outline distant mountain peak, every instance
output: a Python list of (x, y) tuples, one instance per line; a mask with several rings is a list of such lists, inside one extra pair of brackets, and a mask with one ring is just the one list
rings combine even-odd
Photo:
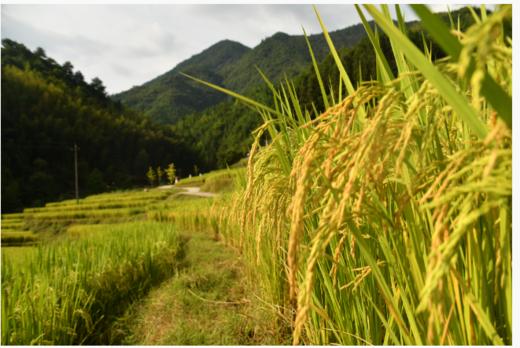
[(282, 32), (278, 31), (280, 32), (276, 32), (273, 36), (272, 34), (271, 38), (276, 39), (285, 39), (289, 37), (290, 37), (290, 35), (286, 33)]
[(250, 49), (249, 47), (237, 41), (232, 40), (228, 39), (223, 39), (210, 46), (210, 48), (215, 47), (240, 47)]
[[(282, 32), (276, 32), (253, 48), (248, 47), (239, 42), (227, 39), (219, 41), (180, 63), (171, 70), (140, 86), (112, 96), (127, 106), (146, 113), (153, 119), (161, 123), (174, 123), (191, 113), (204, 110), (224, 100), (226, 95), (190, 81), (179, 73), (182, 72), (244, 94), (249, 90), (262, 83), (262, 78), (256, 72), (256, 66), (270, 79), (275, 82), (285, 75), (291, 77), (301, 72), (311, 62), (307, 46), (303, 35), (292, 35)], [(331, 36), (337, 48), (351, 47), (366, 35), (362, 25), (331, 32)], [(322, 60), (329, 52), (328, 46), (322, 35), (315, 34), (309, 37), (317, 60)]]

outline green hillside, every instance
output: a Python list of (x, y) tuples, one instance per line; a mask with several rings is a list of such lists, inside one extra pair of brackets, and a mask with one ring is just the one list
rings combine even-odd
[(224, 70), (235, 63), (250, 49), (242, 44), (228, 40), (219, 42), (200, 53), (184, 61), (171, 70), (140, 86), (136, 86), (129, 90), (115, 95), (112, 98), (133, 109), (150, 115), (152, 120), (165, 124), (175, 122), (183, 116), (192, 112), (201, 111), (224, 100), (225, 96), (221, 93), (200, 86), (180, 74), (182, 72), (197, 76), (213, 83), (220, 84), (224, 82)]
[[(225, 96), (219, 93), (191, 81), (180, 74), (182, 72), (237, 91), (250, 93), (252, 89), (262, 84), (261, 76), (254, 71), (257, 66), (271, 79), (276, 82), (285, 76), (293, 77), (310, 65), (311, 61), (305, 40), (303, 35), (288, 35), (284, 33), (277, 33), (263, 41), (253, 49), (248, 48), (239, 43), (227, 40), (219, 42), (200, 53), (184, 61), (168, 72), (142, 85), (112, 96), (116, 100), (133, 109), (146, 113), (153, 120), (163, 124), (174, 123), (191, 113), (202, 111), (225, 100)], [(330, 33), (332, 38), (337, 47), (351, 47), (366, 35), (361, 24)], [(321, 33), (309, 37), (318, 60), (322, 60), (329, 53), (326, 43)]]
[(79, 146), (78, 165), (80, 194), (84, 195), (112, 189), (146, 184), (145, 174), (148, 166), (164, 166), (174, 161), (180, 175), (186, 175), (197, 161), (196, 156), (175, 138), (169, 129), (152, 124), (149, 119), (114, 102), (106, 95), (101, 80), (95, 79), (90, 83), (85, 82), (79, 70), (74, 73), (72, 63), (58, 64), (41, 49), (32, 52), (23, 45), (4, 38), (2, 42), (2, 99), (2, 211), (8, 211), (30, 206), (40, 205), (47, 201), (74, 196), (74, 154), (72, 150), (75, 143)]
[[(299, 73), (311, 64), (308, 48), (303, 35), (294, 36), (279, 32), (269, 38), (263, 41), (252, 50), (245, 54), (236, 64), (225, 70), (226, 76), (224, 83), (225, 86), (235, 91), (243, 93), (248, 91), (253, 87), (263, 83), (260, 75), (256, 73), (250, 73), (257, 67), (272, 81), (277, 82), (285, 76), (292, 77)], [(332, 40), (338, 48), (344, 48), (351, 47), (358, 43), (366, 35), (362, 25), (357, 25), (344, 29), (335, 31), (330, 33)], [(309, 40), (313, 48), (317, 60), (320, 61), (328, 55), (329, 51), (325, 40), (322, 34), (309, 35)]]

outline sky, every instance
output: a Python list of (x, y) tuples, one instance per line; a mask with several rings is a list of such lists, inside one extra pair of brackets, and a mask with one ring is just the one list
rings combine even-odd
[[(177, 64), (221, 40), (228, 39), (236, 41), (253, 48), (266, 38), (279, 31), (295, 35), (302, 35), (302, 25), (309, 34), (321, 32), (317, 19), (310, 4), (285, 5), (279, 4), (244, 4), (240, 5), (228, 4), (197, 5), (165, 4), (146, 5), (130, 4), (53, 5), (49, 4), (1, 4), (1, 38), (8, 38), (22, 43), (32, 50), (41, 47), (60, 64), (70, 60), (76, 70), (80, 70), (88, 81), (99, 76), (111, 94), (126, 90), (135, 85), (140, 85), (171, 69)], [(329, 31), (343, 28), (360, 22), (353, 5), (330, 5), (320, 4), (318, 8)], [(405, 20), (415, 19), (411, 11), (405, 7)], [(446, 6), (436, 5), (435, 10), (445, 10)]]

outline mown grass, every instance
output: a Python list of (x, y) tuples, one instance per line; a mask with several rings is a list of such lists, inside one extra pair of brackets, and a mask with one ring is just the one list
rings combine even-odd
[[(280, 330), (291, 330), (294, 344), (392, 344), (399, 345), (448, 344), (453, 345), (512, 344), (512, 276), (511, 272), (512, 158), (509, 106), (499, 103), (511, 103), (512, 40), (503, 37), (502, 22), (511, 18), (511, 6), (500, 6), (491, 16), (483, 9), (481, 16), (467, 32), (439, 24), (425, 6), (413, 6), (450, 57), (433, 63), (428, 53), (419, 51), (406, 37), (401, 9), (397, 6), (398, 24), (392, 22), (389, 8), (366, 5), (364, 9), (390, 39), (398, 71), (395, 77), (379, 46), (378, 33), (366, 26), (378, 58), (378, 80), (365, 82), (354, 88), (318, 15), (338, 68), (342, 85), (326, 89), (315, 65), (325, 105), (331, 106), (323, 113), (302, 110), (290, 81), (276, 89), (271, 85), (275, 107), (271, 108), (214, 85), (206, 84), (240, 99), (259, 110), (265, 122), (259, 129), (249, 157), (246, 187), (234, 195), (220, 197), (205, 219), (215, 224), (226, 242), (241, 251), (248, 262), (250, 278), (257, 284), (257, 295), (278, 317)], [(259, 147), (259, 138), (267, 132), (272, 142), (267, 146)], [(367, 24), (362, 7), (357, 7), (359, 14)]]
[(79, 235), (73, 234), (52, 243), (40, 244), (27, 254), (23, 263), (18, 262), (16, 253), (2, 251), (2, 344), (58, 344), (62, 345), (77, 344), (105, 344), (113, 341), (110, 325), (132, 301), (140, 297), (152, 287), (175, 273), (183, 257), (183, 241), (175, 231), (172, 225), (156, 222), (141, 222), (137, 223), (104, 226)]

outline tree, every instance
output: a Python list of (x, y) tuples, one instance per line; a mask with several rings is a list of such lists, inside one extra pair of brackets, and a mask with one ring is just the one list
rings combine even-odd
[(45, 59), (46, 58), (46, 54), (43, 48), (39, 47), (37, 47), (35, 51), (34, 52), (34, 53), (37, 57)]
[(157, 179), (158, 185), (161, 185), (162, 178), (164, 174), (164, 171), (162, 170), (160, 166), (158, 166), (156, 172), (157, 170)]
[(173, 163), (170, 163), (165, 171), (167, 176), (168, 181), (170, 185), (174, 183), (175, 181), (175, 177), (176, 171), (175, 167)]
[(150, 158), (147, 151), (145, 149), (141, 149), (137, 154), (134, 160), (133, 166), (134, 168), (134, 173), (139, 174), (137, 173), (141, 173), (146, 170), (148, 162), (149, 164), (150, 162)]
[(70, 61), (66, 61), (62, 66), (62, 68), (68, 78), (72, 77), (74, 73), (73, 70), (74, 68), (71, 62)]
[(73, 81), (78, 85), (84, 83), (84, 78), (83, 74), (79, 71), (78, 71), (74, 73), (73, 77)]
[(91, 82), (90, 86), (99, 93), (104, 96), (106, 95), (105, 87), (103, 84), (102, 80), (97, 77), (94, 77)]
[(155, 182), (156, 176), (156, 175), (152, 167), (150, 166), (146, 175), (150, 183), (150, 186), (154, 187), (153, 186)]
[(103, 192), (106, 188), (106, 184), (103, 177), (103, 173), (98, 169), (94, 168), (89, 174), (86, 181), (87, 191), (90, 193), (96, 193)]

